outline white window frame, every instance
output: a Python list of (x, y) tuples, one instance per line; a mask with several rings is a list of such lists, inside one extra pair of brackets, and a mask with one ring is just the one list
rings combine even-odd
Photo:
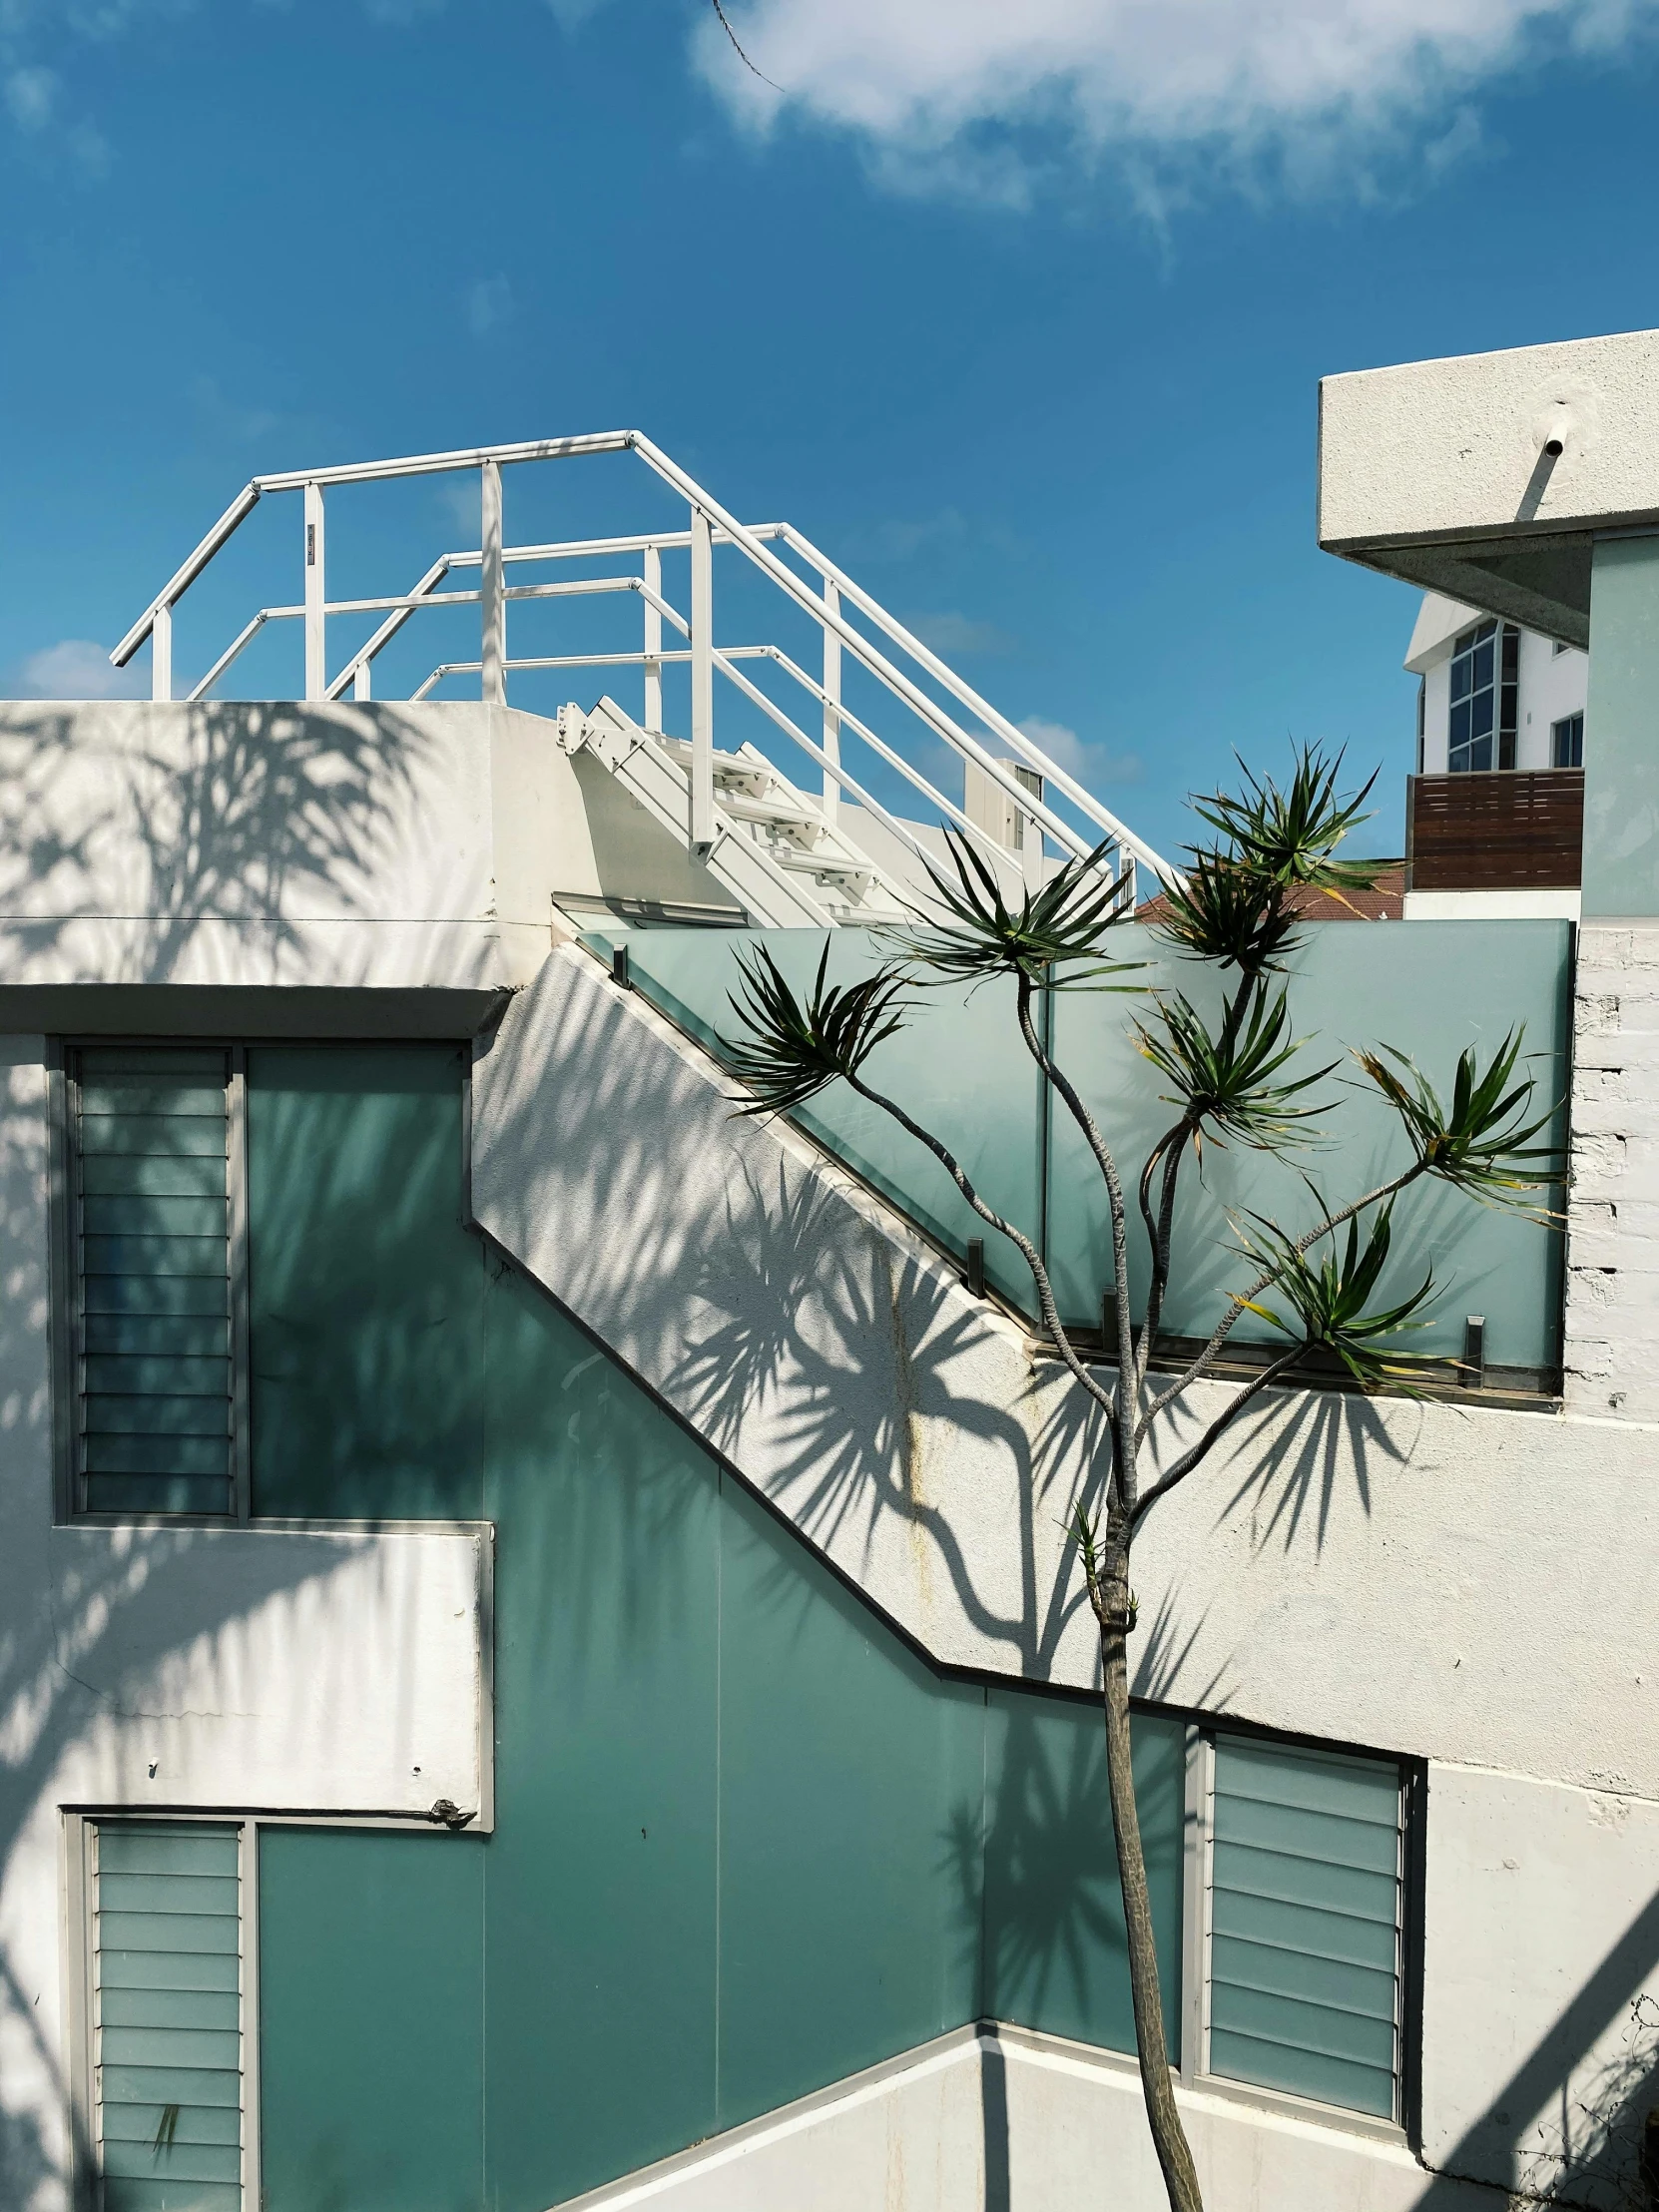
[(71, 2122), (72, 2200), (77, 2212), (99, 2212), (102, 2204), (100, 2118), (97, 2094), (97, 2046), (94, 1928), (97, 1876), (95, 1861), (96, 1830), (123, 1821), (235, 1828), (238, 1833), (240, 2008), (242, 2083), (242, 2183), (244, 2212), (258, 2212), (263, 2196), (260, 2148), (259, 1841), (262, 1828), (273, 1824), (252, 1815), (188, 1808), (127, 1807), (65, 1813), (64, 1953)]
[(1236, 1727), (1189, 1724), (1186, 1733), (1182, 1970), (1179, 2077), (1184, 2086), (1248, 2106), (1319, 2122), (1408, 2148), (1413, 2127), (1415, 1986), (1412, 1964), (1415, 1948), (1417, 1857), (1412, 1844), (1414, 1792), (1403, 1761), (1324, 1743), (1303, 1745), (1270, 1736), (1255, 1737), (1264, 1749), (1307, 1750), (1401, 1766), (1398, 1872), (1400, 1907), (1396, 1922), (1395, 2113), (1392, 2120), (1209, 2071), (1210, 1982), (1216, 1739), (1219, 1734), (1248, 1737), (1250, 1732)]
[[(418, 1817), (336, 1814), (277, 1814), (183, 1806), (128, 1806), (64, 1809), (61, 1953), (71, 2134), (71, 2200), (76, 2212), (101, 2212), (98, 2161), (93, 1914), (95, 1895), (94, 1830), (123, 1820), (235, 1827), (240, 1833), (239, 1874), (242, 1924), (243, 2145), (244, 2212), (259, 2212), (263, 2195), (261, 2112), (260, 1844), (267, 1830), (308, 1828), (427, 1835), (439, 1847), (450, 1833)], [(489, 1833), (477, 1821), (459, 1834)]]
[[(107, 1525), (247, 1525), (252, 1510), (250, 1388), (246, 1045), (223, 1037), (75, 1036), (52, 1040), (48, 1058), (51, 1346), (55, 1520)], [(229, 1206), (232, 1511), (228, 1514), (99, 1512), (87, 1509), (77, 1412), (84, 1382), (84, 1351), (77, 1248), (80, 1198), (79, 1071), (82, 1052), (110, 1048), (224, 1052), (227, 1059), (227, 1183)]]

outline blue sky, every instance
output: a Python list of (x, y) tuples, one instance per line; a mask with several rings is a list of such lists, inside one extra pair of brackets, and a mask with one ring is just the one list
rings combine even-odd
[[(1647, 4), (1520, 7), (1517, 0), (1029, 0), (1022, 11), (971, 0), (743, 0), (727, 11), (783, 98), (749, 75), (697, 0), (0, 0), (0, 375), (4, 428), (0, 689), (83, 691), (97, 667), (75, 643), (111, 644), (245, 479), (260, 470), (620, 425), (643, 427), (739, 512), (793, 519), (904, 617), (918, 619), (1005, 713), (1050, 728), (1102, 796), (1159, 844), (1181, 841), (1184, 794), (1227, 775), (1231, 750), (1271, 768), (1291, 737), (1343, 742), (1388, 793), (1375, 839), (1394, 849), (1414, 687), (1400, 671), (1411, 595), (1319, 554), (1312, 537), (1317, 379), (1323, 371), (1659, 323), (1655, 14)], [(329, 522), (334, 589), (397, 589), (458, 529), (434, 492)], [(193, 677), (235, 628), (279, 544), (276, 527), (180, 621), (179, 669)], [(508, 477), (510, 532), (621, 523), (592, 480), (531, 491)]]

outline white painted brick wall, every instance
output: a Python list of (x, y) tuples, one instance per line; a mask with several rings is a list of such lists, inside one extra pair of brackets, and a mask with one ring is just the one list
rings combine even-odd
[(1574, 1016), (1574, 1072), (1572, 1094), (1572, 1184), (1569, 1198), (1564, 1353), (1565, 1394), (1570, 1411), (1644, 1421), (1659, 1420), (1659, 920), (1584, 922), (1579, 937)]

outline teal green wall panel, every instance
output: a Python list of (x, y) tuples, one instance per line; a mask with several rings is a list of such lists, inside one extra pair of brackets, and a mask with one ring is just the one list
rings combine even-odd
[(729, 1477), (722, 1516), (721, 1695), (721, 2006), (719, 2125), (729, 2126), (944, 2031), (977, 2011), (978, 1867), (983, 1789), (983, 1690), (944, 1682)]
[(265, 1829), (260, 1841), (263, 2212), (480, 2212), (483, 2204), (483, 1844), (474, 1838), (308, 1828)]
[(1592, 647), (1586, 717), (1582, 910), (1585, 918), (1644, 917), (1659, 915), (1659, 535), (1599, 541), (1593, 548), (1590, 621)]
[[(1103, 1714), (1095, 1702), (999, 1687), (989, 1691), (984, 1901), (985, 2014), (1113, 2049), (1133, 2051), (1135, 2039), (1106, 1769)], [(1133, 1722), (1134, 1768), (1171, 2054), (1178, 2056), (1184, 1799), (1184, 1730), (1179, 1723), (1144, 1714)]]
[(481, 1510), (483, 1247), (460, 1228), (463, 1052), (447, 1046), (290, 1047), (271, 1046), (249, 1051), (248, 1114), (254, 1507), (259, 1514), (477, 1517)]
[(490, 1286), (488, 1510), (497, 1523), (497, 1831), (488, 1846), (489, 2126), (492, 2205), (539, 2208), (712, 2131), (715, 2109), (717, 1992), (717, 1646), (720, 1500), (718, 1470), (676, 1426), (528, 1283), (507, 1272)]
[[(482, 1514), (495, 1523), (496, 1831), (487, 1838), (268, 1831), (264, 2064), (270, 2212), (462, 2212), (482, 2198), (489, 2212), (534, 2212), (976, 2017), (1000, 1993), (1022, 2021), (1123, 2046), (1128, 2015), (1097, 1708), (1090, 1702), (942, 1679), (538, 1291), (461, 1226), (459, 1064), (447, 1047), (254, 1053), (250, 1095), (257, 1510), (319, 1514)], [(1138, 1723), (1138, 1761), (1161, 1941), (1173, 1973), (1181, 1907), (1178, 1731)], [(1043, 1826), (1069, 1773), (1063, 1840)], [(1051, 1912), (1036, 1891), (1053, 1876), (1064, 1892)]]

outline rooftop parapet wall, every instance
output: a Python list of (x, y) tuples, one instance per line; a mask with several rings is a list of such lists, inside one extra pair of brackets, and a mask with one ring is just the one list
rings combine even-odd
[[(14, 1026), (31, 1021), (31, 1009), (8, 994), (69, 986), (186, 986), (493, 992), (527, 982), (550, 950), (553, 899), (560, 893), (722, 897), (661, 832), (649, 836), (602, 775), (583, 780), (541, 717), (473, 704), (93, 703), (0, 704), (0, 985)], [(66, 1025), (56, 1012), (32, 1017), (43, 1028)]]

